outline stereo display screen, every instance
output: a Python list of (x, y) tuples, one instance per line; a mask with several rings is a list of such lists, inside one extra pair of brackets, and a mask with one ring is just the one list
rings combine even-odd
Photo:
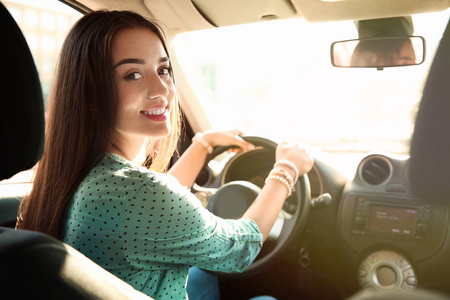
[(378, 205), (371, 205), (369, 214), (369, 218), (368, 225), (367, 229), (373, 231), (378, 232), (399, 234), (406, 235), (414, 235), (415, 231), (417, 216), (417, 210), (413, 208), (394, 207)]

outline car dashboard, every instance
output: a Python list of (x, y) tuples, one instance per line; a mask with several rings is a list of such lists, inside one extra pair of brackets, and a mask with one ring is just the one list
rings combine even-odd
[[(326, 277), (330, 289), (343, 289), (335, 295), (349, 295), (361, 289), (378, 290), (396, 289), (409, 291), (417, 287), (431, 288), (447, 292), (448, 282), (442, 282), (442, 275), (449, 266), (449, 254), (450, 244), (447, 235), (449, 227), (449, 204), (430, 199), (425, 199), (415, 195), (408, 179), (409, 156), (371, 153), (359, 160), (350, 178), (324, 160), (316, 159), (314, 166), (308, 174), (311, 194), (311, 203), (326, 192), (333, 199), (328, 205), (317, 207), (311, 206), (305, 231), (298, 237), (296, 245), (291, 245), (291, 253), (277, 263), (295, 265), (300, 269), (304, 268), (305, 251), (308, 251), (307, 260), (307, 268), (319, 278)], [(259, 149), (250, 152), (238, 154), (224, 163), (224, 167), (215, 177), (209, 172), (209, 179), (203, 178), (204, 186), (216, 187), (234, 181), (248, 181), (262, 188), (264, 181), (274, 164), (273, 152), (265, 149)], [(288, 198), (282, 210), (289, 212), (296, 209)]]
[(422, 267), (440, 256), (445, 255), (444, 247), (446, 240), (448, 228), (449, 213), (447, 204), (427, 199), (420, 198), (415, 195), (408, 180), (408, 158), (377, 154), (373, 154), (364, 158), (359, 164), (354, 178), (346, 185), (341, 198), (338, 214), (339, 235), (342, 241), (342, 246), (349, 255), (357, 259), (357, 276), (360, 286), (381, 289), (389, 289), (395, 287), (406, 290), (412, 289), (420, 284), (427, 285), (431, 274), (424, 273), (432, 269)]

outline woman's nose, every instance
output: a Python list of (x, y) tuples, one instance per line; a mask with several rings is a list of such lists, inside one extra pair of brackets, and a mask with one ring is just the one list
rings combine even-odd
[(148, 97), (151, 98), (163, 97), (164, 98), (168, 96), (169, 92), (169, 90), (167, 86), (167, 82), (157, 74), (155, 74), (151, 76), (149, 80)]

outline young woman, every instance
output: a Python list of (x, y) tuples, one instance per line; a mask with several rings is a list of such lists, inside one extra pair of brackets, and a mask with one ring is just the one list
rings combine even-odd
[[(17, 228), (44, 232), (68, 243), (111, 272), (155, 299), (186, 299), (186, 276), (190, 266), (219, 271), (240, 271), (250, 265), (258, 253), (297, 177), (307, 172), (313, 165), (311, 157), (297, 144), (281, 143), (276, 150), (276, 165), (257, 199), (240, 220), (224, 220), (209, 213), (189, 191), (211, 148), (220, 145), (235, 145), (246, 151), (254, 147), (240, 138), (241, 131), (211, 131), (195, 136), (192, 144), (167, 174), (163, 174), (175, 149), (180, 127), (179, 111), (170, 60), (162, 32), (155, 24), (134, 13), (100, 11), (86, 15), (75, 24), (63, 45), (50, 106), (44, 155), (39, 164), (32, 192), (22, 205)], [(147, 157), (145, 167), (138, 164)]]

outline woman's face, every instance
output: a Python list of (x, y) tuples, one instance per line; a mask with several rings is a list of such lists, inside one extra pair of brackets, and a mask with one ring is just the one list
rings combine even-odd
[(112, 48), (112, 55), (118, 89), (119, 103), (118, 120), (115, 128), (122, 138), (131, 139), (150, 137), (151, 138), (163, 138), (169, 135), (171, 129), (170, 112), (174, 104), (176, 91), (172, 78), (172, 72), (169, 60), (161, 41), (157, 35), (148, 29), (142, 28), (138, 29), (125, 29), (118, 32), (113, 39)]

